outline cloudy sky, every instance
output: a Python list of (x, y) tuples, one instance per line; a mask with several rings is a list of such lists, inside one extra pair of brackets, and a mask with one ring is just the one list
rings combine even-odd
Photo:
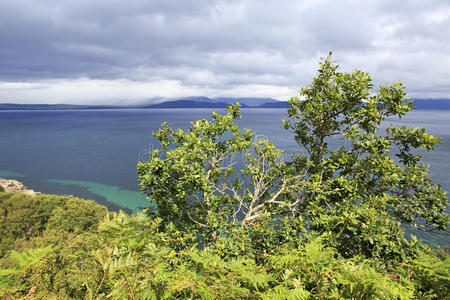
[(62, 103), (125, 104), (166, 97), (194, 96), (269, 97), (285, 100), (294, 95), (314, 77), (319, 59), (331, 51), (344, 72), (359, 69), (370, 73), (376, 84), (387, 84), (402, 80), (410, 97), (450, 98), (450, 0), (394, 1), (278, 0), (274, 1), (250, 0), (195, 0), (191, 1), (167, 0), (0, 0), (0, 102), (29, 103)]

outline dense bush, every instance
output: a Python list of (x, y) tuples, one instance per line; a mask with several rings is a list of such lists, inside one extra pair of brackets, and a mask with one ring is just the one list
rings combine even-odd
[(73, 232), (78, 231), (82, 232), (95, 230), (97, 224), (108, 212), (106, 208), (97, 204), (93, 201), (87, 201), (65, 196), (49, 195), (41, 195), (33, 196), (21, 194), (9, 193), (0, 192), (0, 258), (4, 255), (5, 251), (9, 250), (16, 239), (20, 238), (29, 239), (40, 235), (47, 229), (54, 229), (69, 232)]
[[(403, 262), (386, 266), (383, 259), (368, 259), (361, 256), (345, 257), (339, 254), (339, 249), (327, 244), (331, 234), (318, 236), (305, 236), (277, 247), (272, 246), (272, 252), (261, 255), (261, 251), (246, 251), (257, 245), (246, 242), (242, 233), (240, 242), (238, 236), (221, 237), (215, 244), (203, 249), (195, 245), (195, 235), (178, 230), (172, 225), (167, 225), (165, 231), (160, 231), (161, 219), (149, 219), (146, 214), (129, 215), (122, 213), (107, 215), (87, 231), (69, 232), (63, 227), (57, 229), (45, 228), (39, 235), (32, 237), (17, 237), (4, 257), (0, 261), (0, 296), (33, 296), (37, 298), (67, 297), (76, 299), (89, 298), (111, 298), (156, 299), (179, 298), (232, 299), (315, 299), (319, 298), (334, 299), (446, 299), (450, 288), (450, 258), (445, 251), (432, 251), (426, 247), (414, 257), (405, 258)], [(83, 206), (85, 200), (71, 199)], [(77, 219), (82, 222), (75, 228), (83, 228), (84, 221)], [(29, 196), (18, 195), (16, 199)], [(268, 237), (274, 237), (268, 232)]]

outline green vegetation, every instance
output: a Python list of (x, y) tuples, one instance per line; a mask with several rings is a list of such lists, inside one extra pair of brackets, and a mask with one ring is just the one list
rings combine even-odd
[(41, 195), (33, 196), (21, 194), (7, 193), (2, 192), (0, 195), (0, 257), (4, 255), (7, 251), (13, 249), (14, 242), (25, 240), (29, 240), (41, 236), (48, 230), (53, 230), (71, 233), (75, 233), (94, 232), (99, 222), (108, 212), (106, 208), (93, 202), (65, 196), (47, 195)]
[[(257, 140), (251, 130), (239, 128), (235, 123), (240, 117), (239, 104), (229, 106), (224, 115), (213, 113), (210, 120), (195, 120), (188, 131), (174, 130), (166, 123), (155, 134), (162, 146), (150, 154), (149, 161), (137, 164), (141, 188), (157, 208), (132, 215), (108, 213), (104, 207), (81, 199), (46, 195), (30, 196), (0, 192), (0, 297), (116, 299), (120, 298), (143, 299), (203, 298), (208, 299), (447, 299), (450, 292), (450, 258), (446, 249), (433, 250), (413, 237), (407, 238), (401, 224), (428, 231), (447, 230), (447, 195), (431, 181), (427, 168), (413, 150), (420, 147), (431, 151), (439, 140), (419, 128), (391, 127), (380, 133), (380, 123), (388, 117), (403, 115), (413, 108), (406, 100), (401, 83), (381, 87), (379, 93), (371, 94), (371, 78), (364, 72), (340, 73), (329, 57), (321, 63), (318, 75), (308, 87), (302, 89), (303, 102), (296, 97), (290, 99), (289, 120), (282, 122), (302, 148), (286, 161), (281, 151), (267, 140)], [(338, 149), (329, 149), (328, 144), (333, 137), (344, 141)]]

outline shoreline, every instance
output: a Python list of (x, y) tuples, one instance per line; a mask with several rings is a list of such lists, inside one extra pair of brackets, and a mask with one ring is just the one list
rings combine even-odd
[(4, 192), (17, 193), (25, 194), (34, 196), (39, 194), (39, 192), (37, 192), (31, 189), (28, 189), (24, 184), (17, 180), (0, 178), (0, 190), (3, 190)]

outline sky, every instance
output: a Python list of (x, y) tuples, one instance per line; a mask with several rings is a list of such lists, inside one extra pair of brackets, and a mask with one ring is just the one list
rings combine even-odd
[(361, 70), (370, 73), (376, 86), (402, 81), (410, 98), (450, 98), (450, 0), (365, 1), (307, 0), (237, 0), (126, 0), (0, 0), (0, 103), (134, 104), (184, 96), (269, 97), (284, 100), (297, 95), (301, 87), (309, 84), (317, 71), (319, 60), (331, 51), (341, 71)]

